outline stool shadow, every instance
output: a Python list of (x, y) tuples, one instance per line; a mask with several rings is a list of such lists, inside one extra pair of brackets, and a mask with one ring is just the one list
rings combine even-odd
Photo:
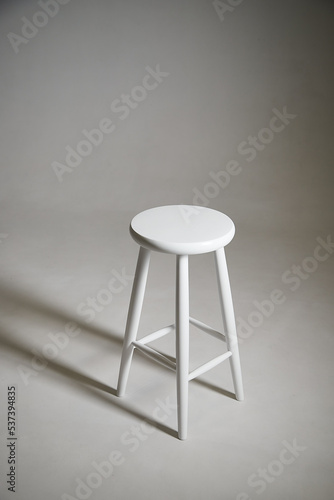
[[(60, 363), (56, 363), (52, 362), (50, 368), (61, 375), (79, 384), (81, 390), (100, 400), (102, 400), (118, 408), (140, 420), (144, 421), (159, 430), (174, 437), (177, 437), (177, 431), (155, 420), (134, 408), (128, 406), (126, 399), (117, 397), (117, 389), (110, 386), (76, 370), (70, 367)], [(109, 397), (105, 394), (109, 394), (112, 398)]]
[(216, 392), (226, 397), (236, 400), (236, 398), (235, 394), (230, 391), (227, 390), (217, 386), (205, 380), (198, 378), (192, 380), (193, 383), (196, 383)]
[[(173, 437), (177, 437), (177, 431), (155, 420), (134, 408), (128, 406), (127, 400), (116, 397), (116, 389), (77, 370), (72, 367), (65, 364), (60, 361), (53, 360), (49, 360), (44, 372), (50, 370), (60, 376), (75, 383), (78, 389), (85, 394), (94, 399), (101, 400), (142, 421), (146, 422), (157, 429)], [(2, 349), (7, 349), (19, 354), (26, 361), (31, 362), (32, 354), (31, 350), (34, 346), (16, 339), (14, 335), (10, 332), (4, 334), (5, 328), (0, 325), (0, 345)], [(35, 353), (42, 355), (42, 352), (37, 349)], [(43, 376), (44, 369), (38, 375)]]
[(123, 334), (121, 333), (118, 335), (102, 328), (90, 324), (75, 316), (71, 316), (67, 313), (63, 311), (58, 307), (51, 305), (44, 300), (27, 294), (21, 291), (18, 291), (6, 286), (0, 285), (0, 301), (8, 304), (17, 306), (21, 309), (31, 312), (32, 311), (36, 312), (39, 316), (50, 318), (55, 321), (62, 321), (65, 323), (72, 322), (74, 323), (85, 332), (92, 332), (95, 336), (112, 341), (121, 345), (123, 342)]

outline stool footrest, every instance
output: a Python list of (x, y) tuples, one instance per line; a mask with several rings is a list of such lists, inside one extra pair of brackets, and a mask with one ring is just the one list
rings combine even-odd
[(227, 359), (232, 355), (232, 351), (227, 351), (227, 352), (217, 357), (202, 365), (196, 369), (189, 373), (188, 379), (189, 381), (195, 378), (216, 366), (221, 363)]
[(204, 323), (198, 320), (191, 317), (189, 317), (189, 322), (201, 330), (217, 338), (226, 342), (226, 338), (224, 334), (216, 330)]
[(136, 342), (143, 345), (158, 339), (171, 332), (176, 329), (174, 324), (167, 326), (147, 335)]
[(133, 341), (132, 345), (144, 354), (161, 364), (166, 367), (175, 371), (176, 369), (176, 363), (172, 361), (168, 358), (159, 352), (144, 344), (138, 341)]
[[(175, 324), (172, 324), (149, 334), (139, 340), (131, 342), (133, 343), (131, 344), (141, 352), (162, 365), (176, 372), (176, 360), (174, 361), (160, 352), (148, 346), (147, 344), (164, 336), (175, 330)], [(231, 351), (227, 351), (227, 352), (213, 359), (197, 368), (188, 374), (188, 381), (190, 381), (221, 363), (233, 355)], [(189, 317), (189, 323), (203, 331), (217, 338), (226, 342), (226, 338), (224, 334), (214, 329), (208, 325), (194, 318)]]

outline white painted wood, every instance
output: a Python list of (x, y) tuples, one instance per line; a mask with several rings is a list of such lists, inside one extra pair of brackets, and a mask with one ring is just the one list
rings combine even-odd
[(175, 324), (172, 324), (156, 331), (151, 333), (152, 334), (147, 335), (139, 340), (137, 342), (144, 345), (148, 343), (158, 339), (170, 333), (175, 330)]
[(172, 361), (161, 353), (150, 347), (146, 345), (139, 342), (134, 341), (132, 344), (139, 350), (144, 354), (166, 367), (173, 370), (176, 370), (176, 363)]
[[(232, 220), (222, 213), (208, 208), (183, 205), (173, 205), (146, 210), (132, 219), (130, 229), (131, 235), (140, 246), (138, 259), (130, 303), (122, 354), (117, 391), (118, 396), (124, 395), (134, 349), (136, 348), (165, 367), (176, 370), (177, 395), (178, 437), (183, 441), (187, 436), (188, 408), (188, 382), (229, 358), (236, 397), (240, 401), (244, 398), (240, 361), (232, 298), (225, 256), (224, 247), (233, 238), (235, 229)], [(151, 250), (176, 254), (176, 282), (175, 325), (169, 325), (146, 336), (136, 341), (146, 284)], [(215, 251), (215, 256), (219, 293), (225, 335), (206, 324), (189, 316), (189, 282), (188, 255), (205, 253)], [(228, 351), (205, 363), (189, 373), (189, 323), (216, 338), (226, 342)], [(146, 345), (176, 329), (176, 356), (175, 361)]]
[(176, 260), (176, 363), (177, 385), (178, 436), (182, 440), (186, 439), (187, 435), (188, 407), (188, 386), (189, 364), (189, 288), (188, 265), (188, 255), (177, 255)]
[(189, 320), (191, 324), (192, 324), (201, 330), (207, 333), (220, 340), (226, 341), (225, 335), (222, 333), (214, 329), (208, 325), (194, 318), (190, 317)]
[(227, 351), (227, 352), (219, 356), (200, 366), (191, 372), (189, 373), (188, 380), (192, 380), (202, 374), (213, 368), (221, 363), (227, 359), (232, 355), (231, 351)]
[(118, 396), (122, 396), (125, 391), (131, 364), (134, 347), (132, 343), (136, 340), (145, 291), (150, 259), (150, 251), (142, 247), (140, 247), (131, 296), (127, 321), (122, 353), (117, 390)]
[(214, 251), (228, 244), (232, 239), (235, 232), (235, 228), (234, 224), (230, 218), (221, 212), (206, 207), (186, 205), (169, 205), (150, 209), (140, 213), (133, 218), (130, 227), (130, 231), (132, 236), (138, 244), (152, 250), (176, 254), (177, 255), (187, 255), (205, 253)]
[(241, 401), (244, 399), (244, 395), (239, 352), (235, 321), (233, 304), (228, 273), (224, 248), (220, 248), (215, 253), (215, 258), (221, 307), (227, 346), (228, 350), (232, 352), (232, 356), (230, 358), (230, 363), (235, 392), (237, 400)]

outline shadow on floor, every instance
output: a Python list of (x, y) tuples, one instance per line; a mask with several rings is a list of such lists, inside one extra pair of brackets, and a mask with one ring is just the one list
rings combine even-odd
[[(127, 400), (123, 398), (121, 399), (116, 396), (116, 388), (112, 387), (85, 374), (57, 359), (49, 360), (48, 358), (46, 366), (36, 373), (36, 376), (45, 376), (50, 370), (60, 376), (65, 378), (69, 381), (75, 383), (79, 390), (89, 394), (91, 397), (101, 399), (123, 411), (133, 416), (174, 437), (177, 437), (177, 432), (169, 427), (132, 407), (130, 407)], [(90, 334), (108, 340), (112, 343), (117, 344), (119, 348), (119, 361), (121, 353), (121, 347), (123, 340), (123, 332), (118, 333), (104, 330), (79, 320), (40, 299), (0, 285), (0, 303), (3, 308), (14, 308), (20, 311), (20, 315), (25, 312), (29, 313), (33, 312), (42, 317), (65, 322), (73, 322), (84, 332), (88, 335)], [(22, 362), (26, 361), (30, 367), (33, 356), (32, 349), (45, 360), (41, 349), (34, 349), (35, 345), (26, 340), (18, 339), (16, 334), (4, 324), (0, 326), (0, 348), (9, 350), (17, 354), (22, 358)]]
[[(156, 428), (174, 437), (177, 437), (177, 432), (169, 427), (155, 420), (134, 408), (129, 406), (126, 399), (121, 399), (116, 396), (116, 388), (110, 386), (87, 375), (57, 360), (48, 360), (45, 371), (50, 370), (60, 376), (66, 378), (66, 380), (76, 384), (78, 389), (91, 397), (96, 398), (101, 401), (102, 400), (110, 404), (142, 421), (144, 421)], [(0, 328), (0, 342), (1, 348), (13, 351), (19, 354), (23, 360), (31, 362), (32, 356), (31, 350), (32, 346), (3, 333), (4, 329)], [(44, 370), (41, 370), (40, 375), (42, 375)], [(36, 351), (42, 356), (41, 352)]]
[(6, 286), (0, 285), (0, 305), (9, 307), (14, 306), (24, 311), (30, 312), (32, 311), (42, 317), (46, 317), (55, 321), (61, 321), (65, 324), (71, 322), (76, 324), (82, 331), (94, 333), (94, 336), (109, 340), (122, 345), (123, 339), (123, 332), (118, 333), (113, 333), (109, 330), (105, 330), (101, 328), (86, 322), (76, 316), (71, 316), (58, 307), (52, 305), (41, 298), (33, 295), (29, 295), (20, 291), (14, 290)]
[(236, 398), (235, 394), (227, 390), (217, 386), (209, 382), (199, 378), (198, 378), (191, 380), (191, 383), (196, 383), (206, 388), (214, 391), (226, 397), (236, 400)]
[[(50, 370), (60, 376), (65, 378), (69, 381), (75, 383), (79, 390), (89, 394), (91, 397), (106, 401), (109, 404), (149, 424), (163, 432), (168, 434), (173, 437), (177, 437), (177, 431), (129, 406), (127, 400), (121, 399), (116, 396), (116, 389), (81, 372), (76, 369), (65, 364), (58, 360), (52, 360), (48, 359), (45, 369)], [(123, 339), (123, 334), (104, 330), (88, 324), (70, 316), (59, 309), (48, 304), (44, 301), (38, 299), (0, 286), (0, 303), (35, 313), (42, 316), (66, 322), (73, 322), (86, 333), (108, 340), (119, 345), (119, 359), (121, 352), (121, 347)], [(14, 333), (10, 333), (6, 327), (0, 325), (0, 345), (5, 349), (13, 351), (25, 360), (31, 363), (33, 345), (16, 338)], [(216, 391), (225, 396), (230, 398), (235, 399), (235, 395), (229, 391), (218, 387), (202, 379), (195, 379), (191, 382), (198, 384), (211, 390)], [(39, 354), (42, 359), (45, 359), (41, 350), (34, 351)], [(148, 361), (156, 366), (155, 362), (151, 360), (146, 360)], [(43, 369), (35, 375), (43, 374)]]

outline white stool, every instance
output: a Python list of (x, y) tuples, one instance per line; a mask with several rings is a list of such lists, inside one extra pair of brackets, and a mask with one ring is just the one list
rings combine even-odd
[[(131, 236), (140, 246), (129, 309), (121, 360), (117, 392), (118, 396), (122, 396), (125, 391), (134, 349), (138, 349), (161, 364), (176, 371), (177, 389), (178, 437), (185, 440), (187, 436), (188, 404), (188, 382), (229, 358), (236, 398), (240, 402), (244, 397), (234, 313), (224, 249), (234, 236), (235, 228), (231, 219), (222, 213), (212, 209), (188, 205), (171, 205), (146, 210), (133, 218), (130, 227)], [(136, 340), (146, 285), (151, 250), (176, 255), (176, 315), (175, 324), (161, 329), (139, 340)], [(215, 258), (224, 330), (225, 334), (218, 332), (207, 325), (189, 316), (188, 255), (201, 254), (215, 251)], [(189, 323), (210, 334), (226, 342), (227, 351), (189, 373)], [(176, 329), (176, 357), (175, 362), (147, 345), (151, 342)]]

